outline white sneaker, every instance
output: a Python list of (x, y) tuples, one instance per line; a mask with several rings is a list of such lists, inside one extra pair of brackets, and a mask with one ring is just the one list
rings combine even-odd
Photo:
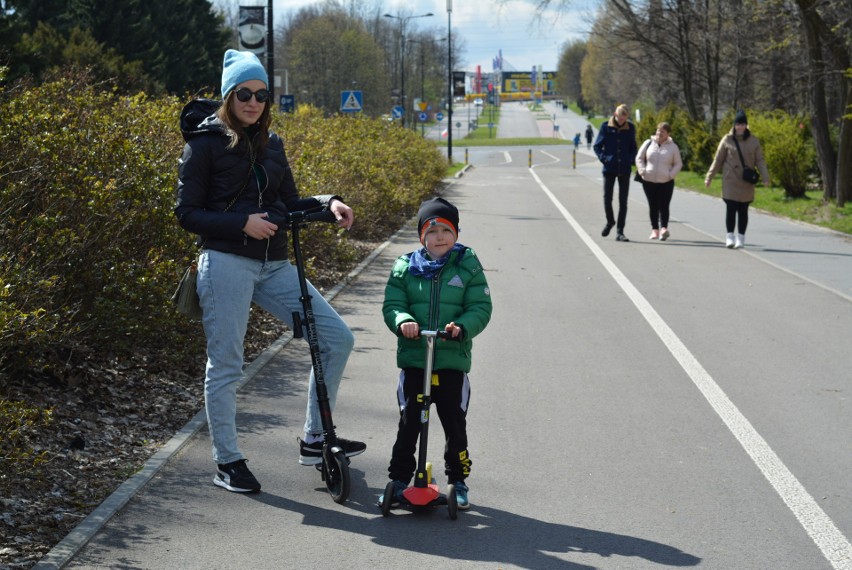
[(734, 246), (735, 249), (739, 249), (744, 247), (744, 234), (736, 234), (736, 236)]
[(735, 243), (734, 233), (727, 233), (726, 235), (725, 246), (728, 248), (733, 248)]

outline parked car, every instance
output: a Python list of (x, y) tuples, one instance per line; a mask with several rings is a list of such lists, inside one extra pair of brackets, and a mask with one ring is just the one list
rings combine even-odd
[(478, 98), (473, 101), (474, 106), (483, 106), (483, 100)]

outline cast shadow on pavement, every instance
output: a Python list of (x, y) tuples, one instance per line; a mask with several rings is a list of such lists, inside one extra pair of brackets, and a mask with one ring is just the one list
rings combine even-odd
[[(665, 544), (626, 535), (542, 521), (489, 507), (475, 505), (468, 511), (459, 513), (459, 520), (451, 521), (444, 506), (418, 513), (395, 509), (388, 518), (382, 517), (378, 508), (374, 506), (376, 516), (372, 518), (340, 512), (339, 507), (323, 508), (298, 502), (268, 492), (251, 497), (264, 504), (304, 515), (303, 524), (368, 536), (377, 545), (404, 551), (473, 562), (490, 562), (534, 570), (571, 569), (592, 569), (596, 566), (565, 560), (573, 554), (594, 555), (601, 557), (641, 558), (655, 564), (678, 567), (697, 566), (703, 559)], [(356, 510), (361, 510), (366, 505), (360, 504)]]

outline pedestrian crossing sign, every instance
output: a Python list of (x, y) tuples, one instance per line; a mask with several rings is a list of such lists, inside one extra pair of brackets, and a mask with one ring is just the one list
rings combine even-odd
[(341, 100), (340, 111), (345, 112), (361, 112), (363, 109), (363, 100), (362, 91), (354, 91), (350, 90), (341, 92)]

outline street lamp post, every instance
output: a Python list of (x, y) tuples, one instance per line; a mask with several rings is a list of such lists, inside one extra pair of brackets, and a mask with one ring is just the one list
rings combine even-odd
[(448, 106), (448, 162), (451, 167), (453, 163), (452, 154), (452, 140), (453, 118), (453, 81), (452, 58), (451, 18), (452, 8), (452, 0), (447, 0), (448, 28)]
[(404, 16), (394, 15), (387, 13), (383, 17), (400, 20), (401, 66), (401, 70), (400, 81), (401, 85), (400, 100), (400, 105), (403, 111), (401, 121), (401, 127), (405, 126), (406, 109), (405, 102), (405, 31), (407, 22), (412, 19), (433, 16), (433, 12), (423, 14), (410, 16)]

